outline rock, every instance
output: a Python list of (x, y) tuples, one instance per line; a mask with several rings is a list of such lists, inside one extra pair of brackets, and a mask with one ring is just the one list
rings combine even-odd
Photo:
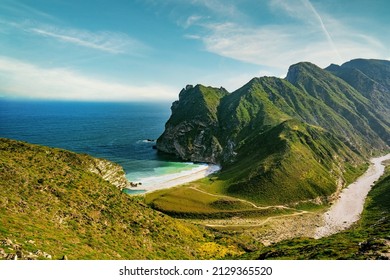
[[(157, 139), (156, 146), (159, 151), (177, 156), (183, 160), (195, 162), (219, 163), (223, 153), (223, 146), (220, 141), (224, 141), (221, 137), (220, 126), (216, 112), (221, 97), (229, 94), (224, 90), (197, 85), (196, 87), (188, 86), (179, 93), (179, 100), (174, 102), (171, 107), (172, 115), (166, 124), (164, 133)], [(204, 102), (206, 94), (212, 101), (211, 104)]]
[(38, 249), (39, 250), (37, 250), (33, 253), (38, 256), (43, 256), (43, 252), (42, 251)]
[(119, 165), (106, 160), (100, 159), (94, 159), (94, 160), (90, 167), (89, 166), (89, 171), (90, 171), (102, 177), (102, 178), (118, 188), (121, 191), (126, 188), (130, 187), (130, 183), (126, 178), (125, 173), (122, 167)]
[(1, 249), (0, 247), (0, 258), (5, 258), (7, 255), (2, 247)]
[(52, 256), (49, 254), (45, 252), (43, 252), (43, 257), (47, 258), (48, 259), (52, 259)]
[(16, 254), (11, 253), (6, 256), (6, 260), (17, 260), (18, 258)]
[(12, 240), (8, 238), (7, 239), (1, 240), (1, 244), (5, 246), (12, 246), (13, 244)]
[(23, 259), (23, 255), (24, 256), (22, 251), (20, 250), (16, 252), (16, 256), (20, 259)]

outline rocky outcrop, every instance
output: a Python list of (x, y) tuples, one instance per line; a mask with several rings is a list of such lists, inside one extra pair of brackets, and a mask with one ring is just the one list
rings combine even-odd
[[(53, 259), (51, 255), (41, 250), (37, 249), (33, 250), (34, 251), (29, 251), (24, 248), (23, 244), (16, 242), (16, 240), (13, 241), (9, 238), (5, 238), (7, 239), (0, 240), (0, 254), (0, 260), (31, 260), (44, 259), (48, 260)], [(36, 242), (29, 240), (24, 243), (29, 243), (30, 246)]]
[(196, 162), (200, 162), (217, 163), (222, 152), (222, 148), (217, 138), (213, 134), (213, 124), (197, 121), (185, 121), (176, 126), (167, 125), (164, 135), (157, 143), (157, 148), (161, 151), (174, 154), (181, 159)]
[(91, 164), (90, 163), (89, 171), (99, 175), (100, 176), (105, 180), (109, 182), (120, 190), (122, 191), (124, 188), (128, 188), (131, 187), (131, 183), (126, 179), (124, 170), (123, 169), (120, 165), (114, 163), (107, 160), (94, 158)]
[(179, 100), (174, 102), (171, 107), (172, 115), (170, 119), (166, 124), (164, 133), (157, 141), (156, 146), (158, 150), (166, 153), (173, 154), (181, 159), (196, 162), (219, 163), (223, 151), (222, 146), (218, 137), (219, 125), (217, 113), (219, 103), (222, 97), (228, 94), (226, 90), (222, 88), (205, 87), (200, 85), (194, 86), (188, 85), (180, 93)]

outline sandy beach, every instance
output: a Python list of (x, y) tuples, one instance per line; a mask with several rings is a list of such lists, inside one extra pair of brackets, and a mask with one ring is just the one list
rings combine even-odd
[(193, 169), (176, 173), (159, 176), (145, 178), (138, 181), (143, 184), (136, 187), (132, 187), (131, 190), (144, 190), (147, 192), (156, 191), (154, 190), (169, 188), (191, 182), (205, 177), (211, 174), (220, 170), (220, 166), (208, 164), (204, 164)]
[(332, 207), (325, 213), (323, 217), (325, 224), (317, 229), (314, 237), (319, 238), (331, 235), (346, 229), (359, 219), (364, 205), (365, 199), (372, 186), (380, 177), (384, 173), (385, 167), (382, 162), (390, 159), (390, 154), (380, 157), (371, 159), (371, 164), (369, 168), (358, 180), (351, 184), (341, 192), (340, 197)]

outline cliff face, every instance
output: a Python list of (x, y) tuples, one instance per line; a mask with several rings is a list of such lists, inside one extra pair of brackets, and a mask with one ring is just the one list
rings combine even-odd
[(89, 168), (89, 171), (98, 175), (116, 187), (121, 191), (125, 188), (131, 187), (130, 182), (126, 179), (124, 170), (121, 166), (112, 162), (103, 159), (93, 158)]
[(226, 90), (222, 88), (219, 89), (197, 85), (196, 87), (188, 86), (180, 92), (179, 101), (175, 101), (171, 107), (172, 115), (165, 127), (164, 132), (157, 141), (157, 148), (161, 151), (175, 155), (184, 160), (199, 162), (204, 162), (217, 163), (223, 150), (217, 137), (219, 128), (217, 112), (221, 98), (227, 94)]
[[(332, 66), (324, 70), (310, 63), (299, 63), (291, 66), (286, 79), (270, 77), (255, 78), (239, 89), (231, 93), (221, 88), (214, 88), (198, 85), (194, 87), (188, 86), (180, 92), (179, 99), (172, 104), (172, 114), (166, 125), (164, 132), (157, 141), (158, 150), (175, 155), (184, 160), (217, 163), (222, 165), (221, 176), (228, 180), (226, 188), (229, 192), (248, 193), (259, 196), (273, 191), (276, 195), (282, 195), (283, 186), (289, 186), (302, 194), (300, 198), (307, 197), (311, 198), (334, 192), (341, 182), (347, 182), (349, 176), (357, 172), (357, 166), (363, 162), (362, 158), (367, 158), (389, 148), (390, 142), (390, 124), (387, 115), (389, 109), (387, 103), (379, 101), (388, 98), (390, 70), (386, 72), (388, 61), (376, 61), (373, 65), (369, 63), (349, 63), (336, 73), (339, 66)], [(359, 79), (358, 75), (352, 74), (350, 79), (345, 78), (347, 71), (358, 72), (366, 78)], [(370, 77), (379, 71), (383, 74), (375, 81)], [(325, 184), (315, 173), (330, 181)], [(329, 187), (325, 190), (320, 187), (321, 182)], [(310, 166), (311, 171), (306, 168), (304, 162)], [(371, 70), (376, 67), (383, 70)], [(368, 80), (376, 86), (369, 85)]]

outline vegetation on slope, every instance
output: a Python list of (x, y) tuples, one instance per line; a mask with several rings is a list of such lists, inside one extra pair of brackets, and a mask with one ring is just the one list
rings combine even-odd
[[(221, 173), (221, 178), (233, 177), (224, 192), (240, 197), (250, 197), (252, 201), (262, 204), (285, 204), (307, 200), (321, 199), (324, 203), (335, 192), (362, 172), (362, 161), (338, 139), (328, 132), (316, 127), (310, 126), (295, 120), (290, 120), (284, 122), (268, 131), (249, 140), (247, 145), (243, 145), (238, 151), (237, 162), (228, 166)], [(258, 147), (254, 151), (253, 147)]]
[(332, 65), (326, 68), (326, 70), (339, 77), (345, 81), (361, 93), (368, 99), (369, 99), (382, 121), (388, 125), (390, 125), (390, 62), (381, 60), (369, 59), (356, 59), (340, 65)]
[[(157, 148), (161, 151), (174, 154), (185, 160), (209, 162), (222, 164), (222, 168), (211, 187), (206, 187), (209, 192), (247, 199), (262, 205), (287, 204), (308, 200), (326, 201), (341, 188), (362, 173), (366, 167), (365, 160), (372, 156), (387, 150), (390, 143), (390, 123), (382, 115), (378, 103), (374, 103), (368, 93), (362, 93), (339, 77), (308, 62), (291, 65), (286, 79), (271, 77), (254, 78), (241, 88), (229, 94), (220, 89), (201, 86), (189, 87), (181, 92), (179, 98), (172, 107), (172, 114), (166, 125), (166, 130), (157, 142)], [(384, 96), (390, 91), (389, 83), (381, 82), (380, 94)], [(165, 199), (174, 201), (173, 192), (164, 193)], [(368, 66), (363, 69), (371, 76), (378, 71), (370, 72)], [(199, 102), (203, 106), (195, 106)], [(380, 65), (387, 63), (379, 61)], [(203, 102), (208, 99), (212, 102)]]
[(350, 229), (334, 235), (316, 240), (307, 238), (287, 240), (264, 248), (260, 251), (241, 256), (244, 258), (253, 259), (351, 259), (355, 260), (360, 259), (390, 259), (390, 166), (388, 166), (386, 172), (369, 193), (365, 203), (364, 209), (360, 220)]
[[(65, 255), (70, 259), (202, 259), (217, 258), (241, 253), (241, 250), (230, 241), (223, 238), (216, 243), (214, 235), (199, 227), (173, 219), (148, 207), (139, 197), (132, 197), (121, 192), (118, 188), (106, 181), (100, 176), (90, 171), (96, 164), (94, 158), (58, 149), (49, 148), (6, 139), (0, 139), (0, 257), (6, 258), (16, 254), (21, 258), (49, 258), (60, 259)], [(215, 250), (208, 250), (210, 246)]]

